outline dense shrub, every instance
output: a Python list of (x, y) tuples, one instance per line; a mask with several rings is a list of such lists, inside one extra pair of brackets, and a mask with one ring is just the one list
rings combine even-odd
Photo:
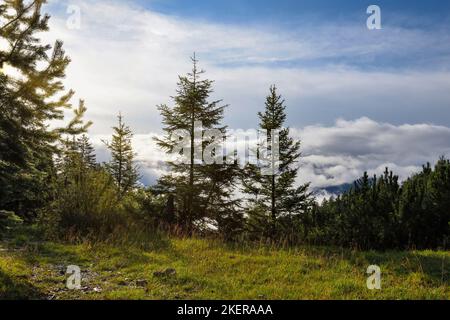
[(0, 236), (9, 229), (23, 223), (23, 220), (13, 212), (2, 210), (0, 210)]
[(430, 164), (423, 168), (422, 172), (416, 174), (400, 185), (397, 177), (387, 170), (383, 176), (370, 178), (365, 174), (362, 178), (355, 182), (353, 188), (336, 198), (331, 199), (314, 208), (312, 212), (312, 231), (307, 240), (316, 243), (382, 249), (400, 247), (434, 248), (447, 246), (450, 233), (450, 160), (440, 159), (432, 170)]

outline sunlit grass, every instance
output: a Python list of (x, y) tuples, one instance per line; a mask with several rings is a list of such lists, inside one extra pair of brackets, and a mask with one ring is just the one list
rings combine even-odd
[[(231, 247), (215, 241), (194, 239), (171, 239), (158, 249), (143, 250), (133, 246), (93, 245), (89, 244), (69, 245), (50, 243), (39, 243), (31, 246), (24, 243), (9, 245), (0, 252), (0, 298), (81, 299), (446, 299), (450, 298), (448, 271), (450, 252), (422, 251), (400, 252), (362, 252), (330, 248), (304, 247), (285, 249), (270, 248), (263, 246), (246, 247), (240, 246)], [(65, 267), (75, 264), (80, 266), (83, 273), (82, 290), (68, 290), (65, 286)], [(380, 265), (382, 272), (382, 290), (369, 291), (366, 286), (366, 268), (372, 264)], [(175, 269), (177, 274), (159, 275), (168, 269)]]

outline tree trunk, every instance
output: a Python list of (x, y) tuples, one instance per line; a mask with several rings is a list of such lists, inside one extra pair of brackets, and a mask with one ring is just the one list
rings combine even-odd
[(273, 237), (275, 236), (276, 218), (276, 207), (275, 200), (276, 202), (275, 191), (275, 175), (272, 175), (272, 179), (271, 184), (272, 182), (271, 191), (271, 223), (271, 236)]

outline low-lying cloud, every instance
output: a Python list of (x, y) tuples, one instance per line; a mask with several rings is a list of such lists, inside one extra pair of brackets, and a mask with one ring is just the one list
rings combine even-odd
[[(426, 29), (404, 27), (387, 23), (380, 32), (368, 32), (364, 21), (348, 24), (325, 22), (312, 25), (307, 23), (291, 29), (269, 24), (236, 25), (163, 14), (138, 6), (132, 1), (74, 1), (81, 8), (81, 29), (67, 29), (67, 2), (52, 0), (48, 8), (52, 15), (50, 32), (44, 35), (46, 42), (62, 39), (73, 62), (68, 69), (66, 84), (77, 91), (78, 96), (86, 100), (89, 119), (94, 121), (92, 134), (101, 162), (108, 158), (104, 145), (99, 141), (110, 133), (118, 112), (122, 111), (128, 124), (136, 134), (133, 142), (145, 184), (153, 184), (165, 171), (165, 154), (156, 147), (152, 137), (161, 133), (161, 120), (156, 105), (171, 102), (170, 96), (174, 95), (179, 74), (184, 74), (190, 70), (189, 56), (196, 50), (209, 78), (215, 80), (213, 99), (223, 99), (229, 106), (226, 110), (224, 122), (232, 128), (250, 129), (258, 123), (257, 112), (262, 110), (269, 86), (275, 83), (286, 100), (289, 124), (294, 135), (302, 139), (303, 155), (298, 183), (311, 182), (314, 189), (351, 182), (367, 170), (370, 174), (381, 173), (387, 165), (403, 178), (420, 169), (423, 163), (436, 161), (440, 155), (450, 155), (450, 72), (448, 66), (450, 32), (447, 25)], [(335, 119), (357, 119), (352, 121)]]
[[(302, 129), (292, 128), (291, 135), (302, 140), (302, 157), (299, 164), (300, 172), (297, 182), (298, 184), (310, 182), (313, 189), (319, 189), (351, 182), (361, 176), (363, 172), (367, 171), (371, 174), (381, 174), (387, 166), (403, 179), (407, 178), (411, 174), (420, 170), (422, 165), (428, 162), (434, 163), (441, 156), (450, 156), (450, 128), (429, 124), (401, 125), (397, 126), (387, 123), (380, 123), (367, 118), (362, 118), (351, 121), (339, 120), (332, 126), (313, 125)], [(165, 161), (167, 157), (163, 151), (158, 148), (153, 139), (157, 133), (139, 134), (134, 137), (133, 142), (142, 176), (142, 183), (147, 184), (152, 184), (156, 182), (157, 178), (166, 172)], [(91, 136), (98, 151), (100, 161), (107, 161), (107, 156), (104, 147), (100, 141), (108, 137), (95, 135)]]
[(398, 126), (387, 123), (380, 123), (367, 118), (361, 118), (353, 121), (337, 120), (334, 126), (329, 127), (319, 126), (309, 126), (301, 130), (294, 130), (296, 136), (301, 137), (303, 142), (303, 176), (300, 176), (300, 181), (311, 181), (316, 188), (339, 185), (345, 183), (351, 182), (358, 177), (366, 170), (371, 174), (381, 174), (387, 166), (403, 179), (407, 178), (411, 173), (420, 170), (421, 166), (429, 162), (435, 162), (441, 155), (450, 156), (450, 128), (429, 124), (407, 124)]

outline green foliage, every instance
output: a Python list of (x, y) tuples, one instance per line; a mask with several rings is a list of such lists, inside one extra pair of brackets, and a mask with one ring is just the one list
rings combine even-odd
[[(159, 180), (157, 186), (147, 189), (138, 187), (139, 176), (131, 141), (133, 134), (120, 115), (110, 143), (111, 161), (103, 167), (96, 163), (95, 151), (85, 133), (92, 122), (84, 122), (86, 107), (82, 99), (74, 109), (71, 102), (75, 92), (64, 88), (63, 81), (70, 58), (64, 53), (62, 41), (56, 41), (53, 46), (43, 43), (39, 35), (48, 30), (49, 15), (40, 12), (46, 0), (4, 0), (0, 6), (0, 36), (3, 44), (0, 57), (0, 232), (22, 221), (33, 222), (39, 212), (42, 224), (52, 235), (69, 239), (104, 238), (112, 235), (123, 237), (153, 232), (157, 228), (182, 228), (185, 233), (191, 235), (195, 232), (215, 233), (227, 241), (244, 239), (297, 243), (305, 241), (314, 243), (380, 249), (395, 247), (446, 248), (450, 235), (450, 161), (443, 158), (433, 168), (429, 165), (403, 183), (388, 168), (381, 177), (369, 177), (367, 173), (355, 183), (351, 190), (334, 199), (315, 205), (308, 189), (309, 185), (294, 186), (298, 175), (301, 143), (290, 136), (289, 128), (282, 128), (287, 118), (285, 104), (274, 85), (265, 101), (265, 111), (259, 113), (260, 128), (268, 131), (268, 154), (273, 153), (271, 132), (279, 131), (279, 170), (272, 175), (263, 175), (259, 166), (247, 165), (241, 173), (237, 163), (209, 164), (198, 159), (195, 151), (208, 152), (218, 160), (225, 160), (213, 147), (218, 137), (203, 136), (206, 129), (214, 129), (221, 139), (226, 133), (226, 126), (221, 125), (225, 108), (220, 101), (209, 101), (213, 90), (213, 81), (201, 78), (203, 71), (199, 70), (194, 55), (192, 72), (180, 77), (173, 107), (159, 105), (163, 121), (165, 136), (155, 139), (161, 148), (171, 154), (179, 144), (177, 132), (181, 130), (188, 134), (188, 163), (167, 162), (169, 173)], [(73, 108), (74, 116), (62, 127), (49, 126), (57, 120), (65, 120), (65, 111)], [(245, 194), (244, 202), (237, 193), (240, 188)]]
[[(205, 129), (215, 129), (224, 135), (226, 128), (220, 126), (225, 106), (219, 106), (221, 101), (208, 102), (209, 97), (212, 92), (212, 81), (199, 79), (204, 72), (197, 68), (197, 60), (193, 57), (193, 71), (186, 76), (179, 76), (177, 95), (174, 99), (175, 107), (164, 105), (159, 106), (163, 120), (165, 136), (155, 139), (160, 147), (169, 153), (173, 152), (179, 142), (173, 137), (180, 129), (189, 134), (189, 153), (187, 161), (168, 163), (170, 173), (161, 178), (156, 189), (160, 192), (173, 197), (175, 213), (177, 222), (186, 232), (190, 233), (206, 223), (205, 217), (213, 220), (213, 224), (219, 224), (219, 230), (230, 230), (230, 217), (235, 217), (239, 215), (237, 211), (237, 201), (231, 199), (232, 189), (236, 175), (236, 165), (225, 165), (200, 163), (195, 154), (195, 148), (199, 149), (203, 152), (212, 141), (205, 139), (202, 145), (198, 140), (196, 135), (202, 135)], [(196, 124), (201, 122), (203, 128), (196, 128)]]
[[(376, 176), (370, 179), (366, 172), (359, 180), (355, 181), (353, 188), (350, 191), (335, 199), (325, 202), (319, 210), (319, 214), (322, 218), (317, 219), (315, 223), (329, 223), (333, 224), (334, 228), (327, 228), (330, 239), (340, 245), (352, 246), (356, 246), (364, 248), (383, 248), (397, 245), (397, 234), (399, 226), (398, 210), (400, 190), (400, 186), (398, 182), (398, 177), (394, 175), (386, 169), (384, 175), (379, 178)], [(324, 221), (322, 217), (328, 217), (328, 221)]]
[(173, 204), (173, 197), (169, 195), (168, 197), (164, 195), (160, 194), (150, 187), (151, 188), (141, 188), (137, 190), (134, 194), (135, 201), (138, 207), (137, 210), (138, 213), (144, 221), (155, 228), (161, 228), (163, 229), (175, 223), (175, 220)]
[[(41, 7), (47, 1), (41, 0), (25, 2), (21, 0), (8, 0), (1, 6), (0, 17), (3, 23), (0, 27), (0, 35), (6, 46), (0, 52), (0, 102), (1, 106), (0, 119), (0, 181), (2, 185), (0, 193), (0, 208), (12, 211), (29, 220), (33, 219), (37, 211), (50, 200), (54, 185), (52, 185), (54, 170), (53, 157), (59, 152), (57, 144), (64, 133), (83, 132), (89, 124), (80, 126), (79, 121), (86, 110), (81, 102), (79, 108), (75, 110), (75, 118), (67, 127), (50, 129), (48, 121), (64, 119), (64, 111), (71, 107), (70, 100), (74, 93), (70, 90), (66, 91), (61, 80), (65, 77), (65, 70), (70, 62), (63, 49), (61, 41), (56, 41), (53, 47), (42, 43), (36, 34), (48, 31), (48, 15), (41, 13)], [(7, 75), (3, 70), (7, 67), (16, 71)]]
[(428, 165), (424, 167), (422, 172), (415, 175), (406, 181), (404, 185), (399, 208), (401, 222), (404, 227), (401, 231), (402, 239), (403, 243), (407, 243), (412, 246), (423, 247), (435, 247), (448, 245), (450, 238), (450, 161), (441, 157), (433, 169)]
[(6, 231), (8, 229), (10, 229), (18, 225), (23, 223), (23, 219), (22, 219), (18, 216), (12, 212), (7, 211), (3, 210), (0, 210), (0, 235)]
[(154, 227), (151, 223), (152, 214), (146, 212), (148, 200), (144, 190), (129, 191), (125, 194), (120, 194), (114, 177), (109, 170), (96, 163), (93, 148), (87, 136), (83, 135), (79, 137), (74, 136), (67, 139), (63, 153), (57, 162), (56, 188), (53, 201), (43, 210), (40, 219), (40, 225), (44, 230), (47, 236), (57, 239), (64, 239), (72, 242), (85, 241), (103, 242), (108, 241), (119, 243), (137, 242), (144, 245), (151, 235), (157, 234)]
[[(265, 111), (259, 114), (261, 129), (267, 130), (269, 144), (268, 153), (272, 152), (272, 134), (279, 130), (279, 141), (273, 143), (279, 150), (279, 163), (271, 162), (279, 166), (273, 175), (262, 175), (260, 167), (248, 164), (242, 176), (243, 191), (249, 196), (249, 229), (255, 237), (268, 237), (276, 240), (287, 235), (300, 232), (300, 224), (294, 222), (306, 214), (312, 202), (308, 189), (308, 184), (296, 187), (294, 185), (299, 169), (297, 163), (300, 156), (300, 141), (296, 141), (290, 137), (289, 128), (282, 128), (286, 118), (284, 100), (277, 93), (276, 87), (272, 86), (265, 102)], [(293, 215), (300, 216), (293, 219)], [(258, 147), (257, 154), (261, 151)]]
[(54, 201), (47, 207), (41, 219), (42, 225), (48, 228), (48, 232), (54, 235), (65, 238), (84, 236), (89, 237), (111, 233), (113, 228), (121, 221), (118, 199), (115, 186), (112, 177), (103, 168), (92, 168), (90, 163), (81, 154), (77, 149), (77, 144), (73, 145), (69, 144), (63, 159), (59, 165), (59, 170), (56, 183), (57, 187)]
[(78, 138), (75, 145), (76, 149), (80, 156), (82, 161), (85, 163), (88, 168), (93, 169), (97, 168), (98, 166), (96, 159), (95, 151), (87, 135), (83, 134), (82, 136)]
[(122, 197), (124, 196), (135, 187), (139, 178), (138, 170), (134, 162), (135, 155), (132, 146), (132, 141), (133, 134), (130, 128), (123, 123), (123, 118), (121, 114), (118, 115), (118, 126), (113, 127), (114, 133), (112, 137), (112, 142), (106, 144), (111, 153), (111, 160), (106, 167), (114, 179), (118, 190), (118, 194)]
[(397, 247), (415, 247), (426, 248), (447, 247), (450, 233), (449, 223), (450, 219), (450, 164), (448, 160), (440, 159), (433, 170), (428, 164), (422, 172), (411, 177), (401, 186), (398, 181), (398, 177), (386, 169), (385, 173), (380, 177), (375, 176), (370, 179), (366, 172), (363, 177), (356, 181), (353, 188), (335, 199), (330, 199), (314, 209), (311, 221), (312, 234), (309, 235), (309, 240), (315, 243), (382, 249)]

